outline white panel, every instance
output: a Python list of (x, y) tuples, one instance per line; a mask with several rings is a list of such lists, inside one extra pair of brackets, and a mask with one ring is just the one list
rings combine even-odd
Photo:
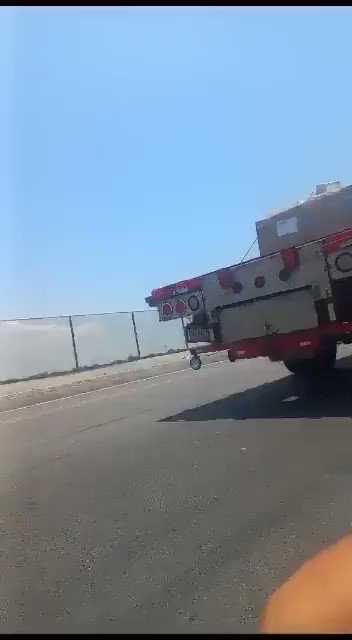
[(296, 233), (298, 229), (297, 222), (297, 218), (298, 217), (294, 216), (293, 217), (283, 220), (277, 222), (277, 234), (278, 236), (282, 236), (294, 233)]
[(235, 342), (244, 339), (258, 337), (275, 333), (285, 333), (317, 327), (317, 317), (313, 298), (310, 290), (304, 290), (283, 294), (277, 297), (260, 300), (237, 307), (222, 310), (219, 315), (222, 336), (224, 343)]

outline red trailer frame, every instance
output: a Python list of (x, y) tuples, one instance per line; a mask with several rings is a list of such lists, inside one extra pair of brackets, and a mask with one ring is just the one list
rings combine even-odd
[(259, 357), (268, 357), (273, 361), (278, 361), (282, 360), (291, 353), (301, 352), (307, 355), (317, 349), (324, 337), (334, 337), (337, 342), (352, 342), (352, 322), (343, 322), (333, 321), (329, 325), (302, 331), (298, 331), (285, 334), (274, 334), (256, 338), (246, 339), (241, 341), (228, 344), (216, 343), (211, 343), (197, 347), (190, 347), (189, 350), (192, 356), (198, 356), (201, 354), (223, 351), (228, 351), (229, 358), (232, 362), (238, 359), (247, 359)]

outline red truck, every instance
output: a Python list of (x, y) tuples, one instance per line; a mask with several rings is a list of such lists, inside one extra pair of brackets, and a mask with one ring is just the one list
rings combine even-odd
[(227, 350), (229, 361), (266, 356), (273, 361), (283, 361), (288, 369), (295, 374), (315, 374), (335, 366), (337, 343), (352, 343), (352, 185), (343, 188), (339, 182), (318, 185), (315, 192), (309, 198), (256, 223), (260, 256), (216, 271), (153, 290), (146, 302), (152, 307), (158, 307), (160, 322), (184, 317), (185, 337), (191, 353), (190, 365), (194, 370), (201, 367), (200, 354)]

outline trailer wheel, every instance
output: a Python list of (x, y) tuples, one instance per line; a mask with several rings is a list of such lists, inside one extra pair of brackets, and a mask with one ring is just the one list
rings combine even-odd
[(330, 370), (334, 367), (336, 361), (337, 347), (335, 340), (323, 345), (315, 355), (313, 358), (301, 359), (290, 358), (283, 361), (287, 369), (292, 373), (300, 376), (313, 375), (319, 375), (319, 373), (323, 373)]
[(201, 360), (198, 355), (193, 355), (190, 360), (190, 365), (192, 369), (197, 371), (198, 370), (201, 368), (202, 364)]

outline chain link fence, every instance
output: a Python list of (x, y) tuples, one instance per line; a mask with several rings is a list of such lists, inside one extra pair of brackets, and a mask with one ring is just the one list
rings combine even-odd
[(133, 312), (124, 312), (44, 318), (35, 318), (7, 320), (0, 321), (0, 382), (7, 382), (34, 377), (42, 377), (62, 372), (115, 364), (158, 355), (180, 351), (186, 349), (182, 320), (159, 324), (158, 313), (153, 310)]

